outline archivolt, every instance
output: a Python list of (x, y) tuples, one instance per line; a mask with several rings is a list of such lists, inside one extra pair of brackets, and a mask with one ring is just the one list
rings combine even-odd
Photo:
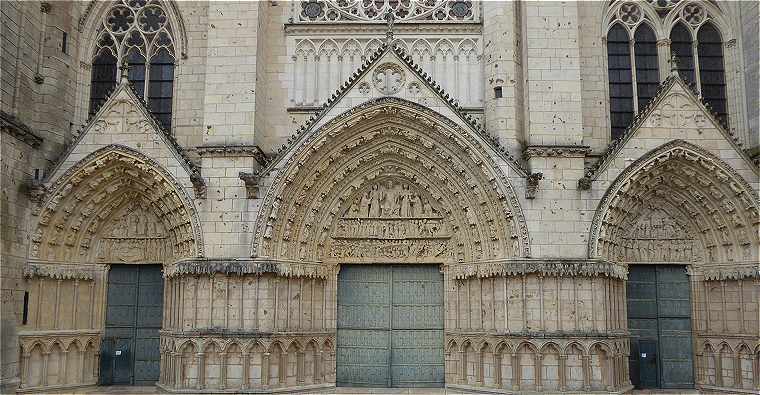
[[(52, 185), (46, 201), (36, 211), (40, 219), (31, 241), (31, 258), (37, 260), (73, 263), (96, 263), (96, 244), (106, 236), (112, 243), (153, 243), (155, 248), (161, 249), (160, 254), (151, 256), (166, 263), (181, 258), (202, 255), (202, 244), (199, 225), (194, 207), (181, 185), (157, 163), (127, 147), (111, 145), (94, 152), (71, 168)], [(137, 218), (134, 227), (145, 231), (148, 217), (154, 221), (145, 237), (137, 236), (121, 229), (116, 215), (128, 215), (131, 207), (138, 207), (147, 214), (144, 218)], [(115, 233), (104, 236), (106, 228)]]
[[(310, 136), (290, 156), (268, 191), (256, 223), (253, 256), (273, 258), (280, 261), (322, 262), (327, 259), (339, 219), (352, 211), (362, 195), (375, 186), (396, 183), (416, 190), (443, 219), (452, 236), (446, 252), (438, 251), (433, 259), (442, 262), (468, 262), (529, 255), (528, 235), (523, 216), (513, 189), (477, 140), (441, 115), (400, 99), (384, 98), (365, 104), (337, 117)], [(398, 244), (389, 241), (388, 249), (398, 248)]]
[(622, 260), (623, 237), (641, 217), (653, 215), (653, 209), (667, 213), (676, 223), (687, 226), (686, 233), (694, 238), (699, 249), (694, 262), (714, 266), (724, 265), (733, 267), (741, 263), (749, 264), (758, 262), (758, 228), (760, 221), (757, 196), (747, 182), (726, 164), (705, 150), (681, 140), (675, 140), (649, 153), (628, 167), (611, 186), (600, 203), (593, 221), (589, 243), (589, 256), (606, 258), (615, 261)]

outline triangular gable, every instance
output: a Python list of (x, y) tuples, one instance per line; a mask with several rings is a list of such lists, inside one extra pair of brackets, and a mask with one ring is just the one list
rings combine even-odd
[(635, 118), (622, 137), (612, 142), (601, 157), (586, 173), (588, 178), (592, 180), (604, 173), (618, 158), (635, 159), (642, 154), (673, 140), (680, 139), (701, 146), (719, 157), (725, 157), (725, 150), (732, 150), (736, 152), (732, 157), (741, 158), (742, 162), (738, 167), (748, 168), (757, 173), (757, 168), (741, 146), (736, 136), (722, 126), (717, 117), (678, 74), (673, 74), (661, 84), (655, 96), (644, 109)]
[(394, 43), (390, 45), (384, 44), (365, 61), (351, 76), (322, 106), (322, 110), (298, 129), (296, 133), (288, 138), (288, 142), (278, 150), (278, 155), (270, 164), (264, 172), (274, 169), (281, 160), (288, 157), (306, 136), (316, 132), (319, 128), (340, 115), (362, 104), (384, 97), (400, 98), (428, 108), (450, 119), (460, 127), (471, 132), (483, 144), (492, 148), (495, 154), (500, 156), (519, 174), (527, 174), (524, 166), (510, 154), (505, 147), (500, 145), (497, 139), (489, 135), (473, 116), (464, 113), (454, 97), (445, 92), (442, 87), (423, 71), (401, 47)]
[(79, 161), (101, 148), (115, 144), (131, 148), (157, 161), (188, 187), (192, 186), (192, 180), (199, 178), (199, 170), (190, 160), (174, 138), (164, 130), (147, 108), (145, 103), (136, 95), (130, 83), (124, 77), (98, 111), (81, 130), (75, 140), (46, 173), (45, 184), (54, 181)]

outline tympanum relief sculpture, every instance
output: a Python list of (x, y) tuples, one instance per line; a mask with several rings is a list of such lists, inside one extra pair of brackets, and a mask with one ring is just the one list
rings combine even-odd
[(96, 262), (163, 262), (166, 255), (165, 248), (165, 230), (157, 217), (144, 207), (141, 202), (134, 202), (123, 208), (106, 228), (103, 236), (98, 242), (96, 250)]
[(443, 210), (430, 197), (408, 181), (389, 179), (379, 181), (358, 192), (343, 211), (334, 228), (329, 256), (333, 259), (374, 262), (385, 259), (389, 260), (410, 259), (416, 262), (439, 259), (448, 252), (448, 241), (451, 237), (454, 226), (441, 214)]
[(622, 245), (619, 251), (621, 259), (628, 262), (694, 262), (702, 259), (695, 241), (686, 226), (678, 222), (661, 209), (654, 209), (641, 216), (627, 231), (622, 238)]

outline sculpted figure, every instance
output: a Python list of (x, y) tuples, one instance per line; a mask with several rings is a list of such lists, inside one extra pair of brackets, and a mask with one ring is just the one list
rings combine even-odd
[(411, 195), (410, 190), (408, 184), (403, 184), (401, 188), (400, 199), (399, 216), (404, 217), (411, 217), (410, 208), (410, 199)]
[(370, 191), (370, 204), (368, 212), (369, 217), (379, 217), (380, 215), (381, 196), (381, 192), (378, 188), (378, 185), (374, 185)]

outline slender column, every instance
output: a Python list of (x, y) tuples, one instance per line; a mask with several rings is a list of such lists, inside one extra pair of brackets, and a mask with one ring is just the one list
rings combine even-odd
[(226, 389), (227, 373), (227, 357), (226, 359), (227, 353), (225, 352), (221, 352), (220, 351), (219, 356), (221, 362), (220, 377), (220, 389), (222, 390)]
[(54, 327), (55, 329), (59, 329), (60, 315), (60, 306), (61, 302), (60, 297), (61, 286), (62, 280), (58, 279), (56, 283), (56, 298), (54, 303), (55, 303)]
[(47, 386), (48, 364), (49, 357), (50, 353), (49, 351), (43, 351), (43, 360), (42, 369), (41, 386)]
[(296, 380), (299, 385), (303, 385), (305, 381), (305, 366), (304, 368), (305, 360), (305, 353), (299, 350), (296, 354), (297, 356), (297, 369), (296, 374), (297, 380)]
[(182, 381), (182, 372), (184, 368), (181, 358), (181, 354), (173, 351), (172, 355), (175, 361), (174, 372), (174, 388), (179, 388), (184, 387), (184, 383)]
[(608, 371), (605, 373), (603, 368), (603, 377), (607, 376), (607, 384), (606, 389), (611, 392), (617, 383), (616, 377), (619, 375), (619, 356), (608, 356), (606, 366)]
[(269, 369), (270, 353), (268, 352), (264, 352), (262, 358), (261, 373), (261, 377), (262, 385), (264, 386), (268, 386), (269, 384)]
[(559, 377), (559, 385), (560, 391), (564, 392), (567, 391), (567, 384), (566, 369), (567, 355), (559, 355), (559, 365), (558, 369)]
[(720, 387), (724, 386), (723, 385), (722, 370), (722, 352), (718, 349), (714, 356), (716, 371), (716, 385)]
[(318, 369), (320, 373), (319, 375), (321, 379), (323, 382), (327, 380), (326, 369), (326, 362), (323, 349), (318, 352), (320, 356), (319, 361), (319, 365)]
[(468, 362), (466, 359), (466, 353), (463, 349), (459, 351), (460, 355), (461, 367), (460, 366), (461, 371), (460, 382), (463, 384), (467, 384), (467, 372), (468, 368), (467, 366)]
[(519, 354), (513, 353), (511, 355), (512, 359), (513, 381), (513, 390), (518, 391), (520, 390), (520, 373)]
[(536, 391), (541, 392), (543, 388), (542, 383), (543, 376), (542, 372), (543, 362), (543, 356), (540, 352), (535, 355), (534, 362), (535, 360), (535, 365)]
[(584, 391), (589, 391), (591, 386), (590, 383), (591, 373), (591, 369), (590, 356), (584, 354), (582, 358), (583, 374), (583, 387)]
[(321, 364), (320, 353), (318, 350), (317, 352), (316, 345), (313, 351), (313, 374), (314, 382), (316, 383), (320, 383), (322, 382), (322, 378), (319, 373), (320, 368)]
[(68, 360), (69, 350), (62, 350), (59, 361), (58, 384), (66, 384), (68, 379)]
[(30, 353), (26, 351), (22, 353), (22, 370), (19, 375), (21, 378), (20, 387), (22, 388), (26, 387), (29, 381), (29, 376), (30, 372), (29, 367)]
[(501, 388), (502, 379), (501, 364), (502, 361), (501, 354), (497, 352), (493, 353), (494, 379), (494, 387)]
[(737, 352), (735, 356), (735, 368), (734, 370), (735, 376), (734, 380), (735, 384), (734, 386), (737, 388), (742, 388), (743, 386), (742, 376), (741, 353)]
[(726, 310), (727, 312), (726, 297), (726, 287), (725, 280), (721, 280), (720, 285), (721, 283), (722, 301), (722, 311), (721, 309), (722, 316), (721, 314), (722, 322), (722, 330), (724, 334), (727, 333), (727, 317)]
[(250, 354), (246, 352), (242, 352), (242, 363), (243, 371), (241, 389), (242, 390), (248, 389), (250, 380)]
[(484, 374), (483, 355), (482, 351), (478, 351), (477, 353), (476, 366), (476, 383), (478, 386), (482, 386), (484, 381)]
[(669, 62), (671, 56), (670, 53), (671, 40), (666, 38), (666, 39), (657, 40), (656, 44), (657, 48), (658, 56), (658, 64), (659, 76), (660, 82), (664, 82), (670, 74), (670, 70), (671, 66)]
[(205, 355), (202, 351), (196, 354), (198, 362), (197, 367), (198, 365), (197, 372), (197, 382), (196, 389), (203, 389), (205, 385)]

